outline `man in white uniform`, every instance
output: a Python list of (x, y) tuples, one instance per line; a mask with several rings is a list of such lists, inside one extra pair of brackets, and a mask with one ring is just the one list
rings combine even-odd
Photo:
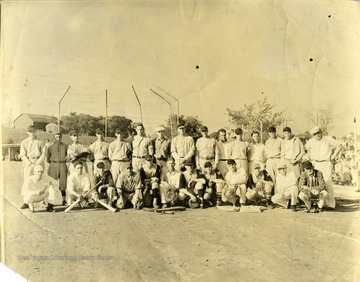
[(84, 199), (82, 195), (86, 192), (90, 190), (90, 185), (91, 187), (89, 175), (83, 172), (83, 164), (80, 162), (76, 162), (72, 165), (74, 166), (74, 171), (68, 176), (67, 181), (66, 193), (67, 197), (67, 204), (70, 205), (78, 198), (80, 198), (80, 201)]
[(276, 177), (276, 186), (275, 195), (272, 196), (271, 201), (275, 204), (279, 205), (285, 208), (287, 208), (290, 199), (291, 208), (292, 212), (297, 212), (298, 194), (297, 178), (292, 170), (288, 172), (287, 168), (287, 164), (283, 161), (278, 164), (278, 174)]
[(313, 137), (304, 145), (309, 155), (314, 168), (322, 172), (324, 179), (326, 183), (326, 189), (328, 193), (328, 196), (325, 201), (325, 205), (330, 209), (334, 209), (336, 205), (332, 183), (333, 163), (332, 163), (341, 149), (341, 143), (329, 136), (323, 136), (321, 129), (316, 125), (310, 132)]
[(29, 210), (35, 212), (33, 204), (35, 203), (44, 201), (47, 202), (47, 211), (52, 212), (54, 211), (53, 206), (55, 198), (55, 193), (53, 189), (53, 183), (55, 180), (44, 174), (44, 168), (40, 165), (35, 165), (34, 170), (34, 175), (29, 176), (24, 182), (21, 195), (23, 196), (24, 203), (28, 205)]

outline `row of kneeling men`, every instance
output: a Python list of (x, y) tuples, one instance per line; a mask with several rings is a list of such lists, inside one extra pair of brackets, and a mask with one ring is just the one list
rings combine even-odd
[[(131, 163), (127, 165), (126, 171), (120, 174), (115, 184), (111, 172), (105, 168), (105, 164), (99, 161), (96, 165), (96, 171), (92, 179), (83, 170), (83, 165), (80, 161), (74, 163), (75, 170), (68, 176), (66, 192), (67, 205), (71, 205), (76, 201), (81, 206), (93, 203), (96, 207), (98, 202), (102, 201), (116, 209), (132, 208), (139, 209), (143, 207), (164, 208), (176, 205), (188, 206), (192, 208), (203, 208), (212, 206), (231, 205), (238, 208), (242, 205), (265, 205), (270, 209), (279, 206), (286, 208), (290, 205), (291, 211), (297, 211), (299, 199), (303, 200), (306, 212), (318, 212), (329, 203), (329, 195), (322, 173), (314, 168), (311, 162), (305, 161), (302, 166), (304, 170), (298, 179), (293, 172), (288, 170), (286, 162), (280, 162), (277, 166), (278, 173), (274, 181), (269, 175), (258, 163), (253, 163), (253, 170), (248, 176), (242, 168), (237, 167), (235, 160), (231, 159), (227, 160), (228, 171), (224, 178), (218, 170), (213, 168), (211, 162), (206, 162), (202, 171), (196, 169), (193, 162), (187, 160), (184, 171), (176, 170), (174, 158), (169, 158), (162, 168), (154, 162), (152, 156), (146, 155), (145, 162), (138, 173), (134, 171)], [(28, 208), (34, 212), (34, 202), (44, 202), (48, 211), (54, 211), (55, 180), (44, 174), (44, 169), (40, 164), (34, 167), (34, 174), (26, 179), (22, 189), (22, 194), (24, 201), (22, 208)]]

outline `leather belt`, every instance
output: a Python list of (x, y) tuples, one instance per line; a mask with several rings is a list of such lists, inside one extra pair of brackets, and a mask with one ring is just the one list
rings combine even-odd
[(320, 162), (330, 162), (330, 160), (313, 160), (311, 161)]
[(129, 162), (129, 160), (113, 160), (111, 161), (122, 162)]
[(216, 158), (214, 157), (201, 157), (200, 155), (200, 159), (207, 160), (212, 160)]
[(161, 158), (156, 158), (157, 160), (161, 161), (165, 161), (168, 160), (164, 157), (159, 157)]
[(144, 156), (133, 156), (133, 158), (144, 159), (146, 157)]
[(219, 161), (227, 161), (229, 159), (219, 159)]
[(51, 161), (51, 163), (66, 163), (66, 161)]
[(280, 159), (280, 157), (270, 157), (267, 159)]

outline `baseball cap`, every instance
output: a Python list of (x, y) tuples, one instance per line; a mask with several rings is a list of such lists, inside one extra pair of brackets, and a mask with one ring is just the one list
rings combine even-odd
[(58, 134), (61, 138), (62, 134), (60, 132), (56, 132), (54, 136), (58, 136)]
[(104, 135), (103, 134), (103, 133), (102, 129), (98, 128), (99, 129), (96, 129), (95, 133), (98, 134)]
[(98, 162), (100, 163), (97, 163), (96, 167), (99, 168), (105, 168), (105, 164), (102, 162)]
[(310, 132), (311, 135), (314, 135), (320, 132), (321, 132), (321, 130), (319, 126), (316, 126), (312, 128)]
[(284, 127), (283, 130), (283, 132), (290, 132), (291, 134), (291, 128), (289, 127)]
[(305, 161), (304, 163), (303, 161), (302, 167), (305, 169), (312, 169), (313, 167), (312, 163), (309, 161)]
[(145, 160), (148, 161), (152, 161), (152, 156), (148, 154), (145, 156)]
[(231, 165), (236, 164), (235, 160), (231, 159), (230, 158), (227, 162), (228, 165)]
[(78, 132), (74, 130), (73, 130), (69, 132), (69, 135), (72, 136), (78, 136)]
[(205, 126), (201, 126), (200, 128), (200, 132), (207, 132), (208, 130), (209, 129)]
[(278, 171), (280, 169), (282, 169), (287, 167), (285, 162), (284, 161), (280, 161), (277, 166)]
[(276, 132), (276, 128), (274, 126), (270, 126), (272, 127), (269, 127), (268, 132)]
[(34, 126), (33, 125), (30, 125), (29, 127), (28, 125), (27, 132), (35, 132), (36, 130)]
[(179, 124), (178, 129), (184, 129), (186, 127), (184, 125), (180, 125)]
[(235, 130), (235, 134), (238, 135), (242, 134), (243, 132), (241, 128), (236, 128)]
[(210, 162), (205, 162), (204, 167), (205, 168), (212, 167), (212, 163)]
[(157, 132), (165, 131), (165, 128), (161, 126), (159, 126), (154, 130)]
[(253, 169), (260, 168), (261, 168), (260, 164), (258, 163), (253, 163), (253, 167), (252, 165)]

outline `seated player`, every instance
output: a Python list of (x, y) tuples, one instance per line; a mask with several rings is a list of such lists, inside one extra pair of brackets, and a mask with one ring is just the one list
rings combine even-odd
[(185, 200), (186, 196), (193, 197), (194, 201), (196, 201), (196, 197), (186, 190), (186, 181), (184, 175), (180, 172), (175, 169), (175, 162), (174, 158), (170, 157), (166, 163), (166, 170), (164, 166), (161, 179), (160, 188), (160, 192), (162, 207), (165, 208), (169, 205), (174, 205), (177, 200)]
[(112, 207), (116, 207), (116, 202), (117, 198), (116, 194), (115, 187), (111, 173), (109, 170), (105, 169), (105, 164), (102, 162), (98, 162), (96, 165), (96, 172), (94, 176), (95, 180), (94, 181), (96, 184), (100, 182), (97, 189), (97, 194), (95, 197), (95, 207), (98, 207), (97, 200), (102, 199), (106, 199), (106, 203), (112, 206)]
[(204, 199), (209, 205), (213, 205), (212, 201), (216, 196), (216, 205), (220, 205), (221, 203), (221, 193), (224, 186), (225, 182), (222, 175), (221, 174), (217, 169), (213, 169), (213, 166), (211, 162), (205, 162), (204, 165), (204, 171), (203, 175), (206, 181), (205, 187)]
[(188, 192), (194, 197), (190, 197), (189, 206), (192, 208), (198, 207), (198, 201), (200, 204), (200, 208), (204, 208), (204, 186), (206, 182), (205, 178), (204, 177), (200, 172), (200, 171), (194, 168), (194, 164), (191, 160), (188, 160), (184, 163), (185, 169), (184, 173), (183, 171), (184, 178), (185, 176), (187, 192)]
[(300, 189), (299, 197), (305, 204), (307, 212), (316, 213), (321, 212), (324, 205), (324, 201), (328, 194), (326, 190), (326, 184), (322, 174), (320, 171), (316, 170), (310, 161), (307, 161), (303, 163), (304, 172), (301, 174), (299, 182), (299, 191)]
[(33, 212), (35, 211), (33, 204), (44, 201), (47, 205), (47, 212), (53, 212), (54, 197), (55, 193), (53, 189), (53, 183), (55, 180), (44, 174), (44, 170), (43, 166), (39, 165), (35, 165), (34, 170), (34, 174), (28, 177), (24, 182), (21, 194), (23, 197), (24, 203), (27, 204), (30, 211)]
[(228, 171), (225, 177), (226, 184), (222, 191), (222, 201), (232, 203), (234, 207), (241, 206), (242, 204), (246, 204), (246, 190), (247, 176), (245, 171), (242, 167), (238, 169), (235, 160), (229, 159), (227, 162), (228, 167)]
[(260, 200), (266, 199), (267, 205), (270, 208), (272, 208), (271, 196), (272, 190), (274, 185), (272, 180), (266, 170), (261, 170), (261, 166), (257, 163), (253, 163), (252, 171), (249, 176), (247, 183), (247, 187), (246, 198), (250, 201), (256, 202)]
[(132, 203), (134, 209), (140, 209), (142, 205), (141, 194), (142, 183), (141, 182), (140, 174), (133, 171), (133, 168), (131, 162), (127, 166), (126, 171), (121, 173), (117, 180), (116, 187), (119, 199), (117, 201), (117, 207), (120, 209), (124, 209), (128, 201)]
[(273, 203), (281, 206), (287, 208), (290, 199), (291, 209), (294, 212), (298, 211), (296, 206), (298, 202), (298, 192), (297, 179), (293, 171), (288, 172), (286, 163), (281, 161), (278, 165), (277, 169), (278, 173), (276, 177), (276, 184), (275, 193), (271, 199)]
[(83, 164), (80, 162), (75, 162), (74, 164), (73, 162), (74, 170), (68, 177), (67, 180), (66, 194), (67, 196), (67, 204), (70, 205), (78, 198), (80, 198), (80, 203), (82, 202), (83, 198), (83, 194), (90, 190), (90, 186), (91, 186), (89, 177), (87, 173), (83, 172)]
[(143, 205), (146, 207), (150, 206), (152, 200), (154, 208), (159, 208), (158, 202), (159, 194), (159, 185), (160, 175), (161, 171), (159, 166), (153, 162), (153, 159), (151, 155), (146, 155), (144, 164), (142, 166), (139, 171), (142, 184), (143, 188), (142, 187)]

